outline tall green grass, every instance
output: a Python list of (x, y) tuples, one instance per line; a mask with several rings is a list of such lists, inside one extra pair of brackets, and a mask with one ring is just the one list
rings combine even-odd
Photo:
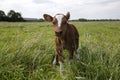
[[(0, 25), (0, 80), (63, 80), (59, 72), (59, 66), (53, 67), (51, 63), (52, 59), (55, 49), (55, 44), (54, 40), (55, 38), (53, 29), (51, 23), (41, 22), (29, 22), (21, 23), (17, 22), (15, 23), (1, 22)], [(80, 59), (81, 60), (77, 61), (76, 60), (70, 65), (69, 66), (68, 57), (68, 52), (64, 51), (63, 55), (65, 56), (64, 71), (65, 69), (64, 74), (65, 80), (119, 80), (120, 78), (120, 26), (120, 22), (115, 21), (117, 22), (72, 22), (77, 28), (79, 32), (80, 36), (79, 45), (80, 51), (79, 49)]]

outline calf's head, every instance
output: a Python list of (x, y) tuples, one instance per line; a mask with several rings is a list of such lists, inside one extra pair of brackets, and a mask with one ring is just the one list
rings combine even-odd
[(66, 29), (67, 22), (70, 16), (70, 13), (68, 11), (66, 15), (62, 14), (57, 14), (53, 17), (47, 14), (44, 14), (43, 16), (46, 21), (54, 23), (53, 24), (53, 26), (55, 33), (56, 36), (60, 37), (63, 31), (67, 30)]

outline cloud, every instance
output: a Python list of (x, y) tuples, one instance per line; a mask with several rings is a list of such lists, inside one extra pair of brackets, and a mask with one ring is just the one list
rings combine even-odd
[(68, 10), (69, 12), (70, 10), (71, 15), (71, 19), (86, 18), (119, 18), (120, 20), (120, 8), (119, 10), (120, 4), (120, 0), (73, 0), (75, 1), (71, 0), (0, 0), (0, 2), (3, 2), (1, 3), (0, 4), (0, 9), (5, 10), (3, 11), (7, 12), (11, 9), (13, 9), (14, 10), (22, 13), (23, 17), (32, 17), (41, 18), (39, 17), (44, 18), (41, 16), (45, 13), (47, 13), (53, 16), (57, 13), (62, 13), (66, 14)]
[(52, 3), (52, 1), (48, 0), (33, 0), (33, 2), (37, 4), (46, 3)]

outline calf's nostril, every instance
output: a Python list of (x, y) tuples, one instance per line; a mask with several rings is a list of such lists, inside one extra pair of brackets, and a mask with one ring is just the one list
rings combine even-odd
[(58, 32), (55, 32), (56, 36), (61, 36), (62, 32), (62, 31)]

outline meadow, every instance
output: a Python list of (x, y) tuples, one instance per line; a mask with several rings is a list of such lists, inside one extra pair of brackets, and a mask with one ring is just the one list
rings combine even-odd
[[(0, 80), (63, 80), (59, 72), (59, 66), (53, 67), (52, 64), (52, 60), (55, 49), (55, 35), (51, 23), (43, 22), (14, 22), (16, 23), (10, 22), (0, 22)], [(80, 38), (79, 43), (79, 48), (80, 60), (76, 62), (76, 58), (74, 58), (74, 62), (70, 65), (69, 66), (68, 57), (68, 53), (66, 50), (62, 53), (65, 57), (64, 70), (64, 76), (65, 76), (64, 80), (120, 80), (120, 23), (119, 21), (115, 21), (111, 22), (107, 21), (105, 22), (69, 22), (74, 24), (78, 30), (79, 32)]]

